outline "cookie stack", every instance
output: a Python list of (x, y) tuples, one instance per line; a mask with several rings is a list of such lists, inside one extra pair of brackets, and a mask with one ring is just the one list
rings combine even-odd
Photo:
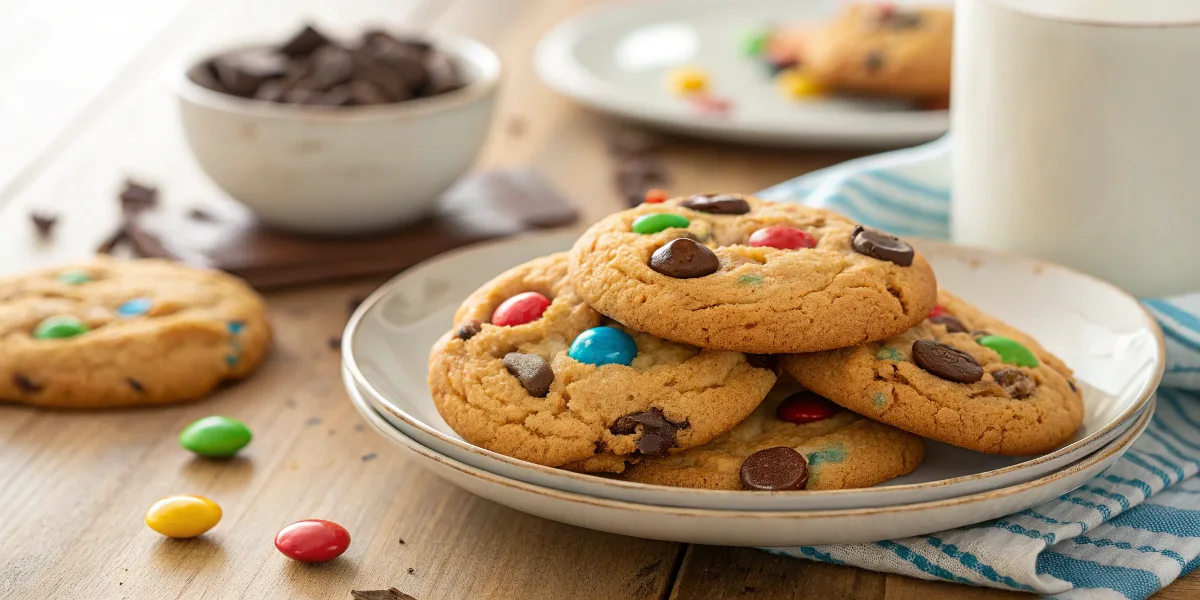
[(471, 295), (456, 312), (454, 327), (431, 350), (429, 380), (434, 402), (446, 423), (472, 444), (525, 461), (582, 472), (605, 473), (630, 481), (697, 488), (765, 490), (840, 489), (871, 486), (913, 471), (923, 459), (923, 437), (986, 453), (1030, 454), (1048, 451), (1068, 440), (1082, 423), (1082, 398), (1069, 369), (1035, 341), (938, 288), (931, 265), (907, 243), (829, 211), (734, 194), (708, 194), (644, 204), (601, 220), (580, 237), (570, 252), (538, 258), (499, 275)]

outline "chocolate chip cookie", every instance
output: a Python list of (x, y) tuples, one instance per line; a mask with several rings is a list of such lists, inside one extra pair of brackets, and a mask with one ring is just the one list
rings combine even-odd
[(747, 418), (731, 430), (706, 444), (663, 458), (643, 461), (629, 468), (620, 478), (632, 481), (692, 488), (766, 490), (823, 490), (868, 487), (912, 472), (924, 458), (924, 445), (919, 437), (841, 409), (812, 392), (790, 393), (786, 388), (775, 391)]
[(1036, 454), (1051, 451), (1071, 439), (1083, 421), (1082, 395), (1069, 367), (1028, 336), (973, 307), (944, 290), (935, 309), (927, 319), (910, 330), (885, 340), (826, 352), (791, 355), (780, 360), (783, 367), (804, 386), (860, 414), (922, 436), (980, 452), (1014, 455)]
[(794, 204), (772, 203), (738, 193), (678, 198), (655, 204), (645, 204), (607, 217), (587, 230), (572, 248), (571, 276), (575, 290), (591, 307), (631, 328), (699, 347), (765, 354), (819, 351), (853, 345), (898, 334), (919, 323), (936, 302), (936, 280), (928, 262), (907, 243), (889, 235), (861, 227), (837, 213)]
[(704, 443), (733, 427), (759, 405), (777, 379), (772, 366), (738, 352), (706, 350), (667, 341), (608, 322), (573, 291), (568, 278), (568, 256), (564, 253), (536, 259), (503, 273), (472, 294), (457, 311), (454, 327), (431, 349), (429, 381), (435, 406), (447, 423), (467, 441), (502, 454), (548, 466), (568, 466), (574, 470), (621, 472), (628, 461), (661, 456)]
[(250, 375), (267, 356), (272, 336), (263, 299), (238, 279), (217, 271), (203, 270), (155, 259), (123, 261), (100, 257), (91, 262), (38, 271), (0, 280), (0, 399), (41, 406), (98, 408), (169, 403), (200, 398), (224, 381), (240, 379)]
[(806, 40), (803, 66), (808, 73), (823, 85), (841, 91), (904, 97), (946, 97), (950, 94), (953, 15), (951, 9), (936, 7), (898, 7), (892, 4), (854, 4), (846, 9), (838, 18), (815, 32)]

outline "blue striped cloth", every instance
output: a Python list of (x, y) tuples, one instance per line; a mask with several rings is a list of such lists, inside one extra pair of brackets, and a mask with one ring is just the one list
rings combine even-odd
[[(1155, 414), (1146, 432), (1116, 464), (1083, 486), (1056, 499), (1009, 516), (959, 529), (879, 543), (772, 549), (774, 553), (930, 579), (1024, 591), (1062, 599), (1144, 599), (1200, 564), (1200, 447), (1200, 297), (1200, 293), (1143, 302), (1159, 320), (1166, 338), (1168, 365)], [(950, 138), (919, 147), (868, 157), (812, 173), (765, 190), (759, 195), (770, 200), (799, 202), (834, 209), (865, 224), (901, 235), (937, 239), (947, 238)]]

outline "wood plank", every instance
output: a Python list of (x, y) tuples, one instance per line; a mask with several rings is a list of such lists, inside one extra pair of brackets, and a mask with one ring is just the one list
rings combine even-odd
[(723, 600), (736, 597), (743, 597), (768, 600), (865, 600), (882, 599), (885, 591), (885, 575), (863, 570), (773, 555), (753, 549), (693, 545), (689, 547), (670, 595), (670, 600)]
[(1181, 577), (1175, 581), (1169, 586), (1153, 596), (1151, 600), (1194, 600), (1200, 597), (1200, 570), (1195, 570), (1190, 573)]

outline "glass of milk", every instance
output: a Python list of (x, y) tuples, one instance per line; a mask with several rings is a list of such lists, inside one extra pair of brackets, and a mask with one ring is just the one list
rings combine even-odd
[(1200, 290), (1200, 0), (958, 0), (956, 10), (952, 111), (954, 141), (951, 234), (957, 243), (1018, 251), (1067, 265), (1109, 280), (1142, 297)]

